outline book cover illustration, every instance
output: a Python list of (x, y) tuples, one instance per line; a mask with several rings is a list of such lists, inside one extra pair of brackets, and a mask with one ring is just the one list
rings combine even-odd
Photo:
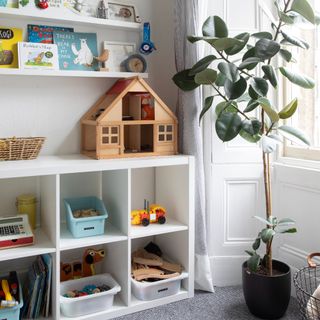
[(34, 9), (38, 9), (39, 11), (39, 3), (45, 3), (46, 7), (49, 8), (57, 8), (59, 9), (63, 7), (63, 1), (61, 0), (35, 0), (20, 0), (18, 4), (20, 10), (21, 9), (29, 9), (33, 10)]
[(20, 69), (33, 69), (54, 70), (59, 70), (58, 53), (57, 46), (53, 44), (31, 43), (23, 42), (18, 43), (19, 55), (19, 65)]
[(61, 32), (54, 32), (53, 35), (54, 39), (54, 43), (58, 46), (59, 62), (60, 70), (73, 70), (92, 71), (96, 71), (98, 68), (98, 61), (94, 58), (98, 56), (97, 43), (97, 35), (94, 33), (83, 33)]
[(0, 68), (18, 68), (18, 58), (17, 43), (22, 40), (22, 29), (2, 27), (0, 27)]
[(0, 0), (0, 7), (16, 8), (18, 8), (19, 5), (18, 0)]
[(73, 32), (74, 30), (73, 28), (59, 27), (52, 26), (38, 25), (30, 25), (30, 23), (27, 27), (28, 33), (28, 42), (39, 43), (43, 43), (52, 44), (53, 42), (53, 32), (55, 31), (68, 32)]

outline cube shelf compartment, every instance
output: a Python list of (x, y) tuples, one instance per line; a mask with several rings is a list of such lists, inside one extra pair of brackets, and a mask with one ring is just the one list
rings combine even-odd
[[(61, 314), (59, 298), (60, 286), (60, 262), (71, 256), (81, 256), (85, 248), (105, 248), (106, 256), (97, 268), (98, 273), (110, 273), (121, 286), (122, 290), (115, 298), (114, 305), (110, 310), (71, 319), (97, 319), (106, 320), (164, 304), (192, 297), (194, 293), (193, 283), (194, 279), (194, 201), (193, 196), (194, 182), (194, 159), (189, 156), (174, 156), (98, 161), (77, 155), (60, 157), (42, 157), (32, 161), (3, 162), (0, 166), (0, 201), (2, 205), (0, 216), (8, 216), (16, 213), (15, 198), (22, 193), (34, 193), (38, 200), (38, 228), (35, 233), (37, 242), (33, 246), (10, 249), (0, 251), (0, 264), (10, 264), (11, 268), (20, 268), (36, 256), (45, 253), (50, 253), (54, 258), (52, 304), (52, 315), (50, 319), (69, 319)], [(147, 244), (151, 240), (157, 243), (165, 253), (175, 261), (182, 264), (188, 276), (182, 283), (181, 291), (175, 295), (151, 301), (138, 301), (131, 292), (131, 252), (139, 245)], [(74, 239), (66, 226), (65, 209), (62, 199), (83, 196), (95, 196), (103, 200), (109, 215), (103, 235)], [(147, 227), (131, 226), (130, 210), (142, 208), (144, 199), (167, 208), (167, 220), (165, 224), (151, 224)]]

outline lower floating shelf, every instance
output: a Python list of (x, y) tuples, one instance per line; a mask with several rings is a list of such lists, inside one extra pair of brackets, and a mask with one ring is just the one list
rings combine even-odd
[(57, 251), (53, 244), (45, 233), (40, 229), (34, 230), (35, 242), (33, 245), (7, 249), (0, 250), (0, 261), (3, 261), (15, 259), (27, 257), (40, 255), (48, 253), (53, 253)]
[(143, 78), (148, 78), (148, 73), (141, 73), (121, 72), (117, 72), (83, 71), (75, 71), (69, 70), (71, 71), (60, 70), (54, 71), (56, 70), (25, 70), (4, 68), (0, 70), (0, 75), (5, 75), (5, 76), (9, 75), (18, 76), (38, 76), (61, 77), (71, 77), (94, 78), (128, 78), (132, 77), (139, 76)]

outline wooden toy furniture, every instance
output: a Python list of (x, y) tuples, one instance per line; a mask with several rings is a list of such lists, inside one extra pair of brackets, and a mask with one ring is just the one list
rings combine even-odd
[(129, 157), (136, 157), (152, 155), (172, 155), (177, 154), (177, 128), (178, 122), (176, 117), (170, 109), (159, 97), (142, 78), (138, 77), (126, 79), (120, 79), (112, 86), (110, 90), (99, 99), (81, 119), (82, 135), (82, 154), (98, 159)]

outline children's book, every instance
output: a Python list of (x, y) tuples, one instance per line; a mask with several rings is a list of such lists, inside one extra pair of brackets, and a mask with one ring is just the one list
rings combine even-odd
[(30, 25), (30, 23), (27, 27), (28, 33), (28, 42), (38, 43), (42, 43), (53, 44), (53, 31), (69, 32), (73, 32), (74, 30), (73, 28), (59, 27), (52, 26), (38, 25)]
[(0, 7), (16, 8), (18, 8), (19, 5), (18, 0), (0, 0)]
[(59, 62), (60, 70), (73, 70), (94, 71), (98, 69), (98, 61), (94, 58), (98, 56), (97, 43), (97, 35), (94, 33), (86, 33), (64, 32), (57, 32), (53, 32), (54, 43), (58, 46)]
[(18, 68), (18, 58), (17, 43), (21, 41), (22, 41), (22, 29), (13, 28), (7, 27), (0, 27), (0, 68)]
[(58, 53), (57, 46), (54, 44), (30, 43), (26, 42), (18, 42), (19, 61), (19, 65), (20, 69), (32, 69), (53, 70), (59, 70)]
[[(23, 10), (23, 9), (27, 10), (31, 9), (32, 10), (42, 10), (37, 6), (36, 1), (32, 0), (20, 0), (18, 6), (20, 7), (18, 8)], [(48, 0), (46, 1), (48, 4), (48, 8), (57, 8), (59, 9), (63, 7), (63, 0)], [(43, 0), (39, 0), (40, 3), (45, 1)]]
[(45, 286), (43, 303), (41, 308), (42, 310), (42, 316), (45, 317), (49, 317), (51, 293), (52, 272), (52, 258), (49, 254), (45, 254), (41, 256), (46, 267), (46, 282)]

